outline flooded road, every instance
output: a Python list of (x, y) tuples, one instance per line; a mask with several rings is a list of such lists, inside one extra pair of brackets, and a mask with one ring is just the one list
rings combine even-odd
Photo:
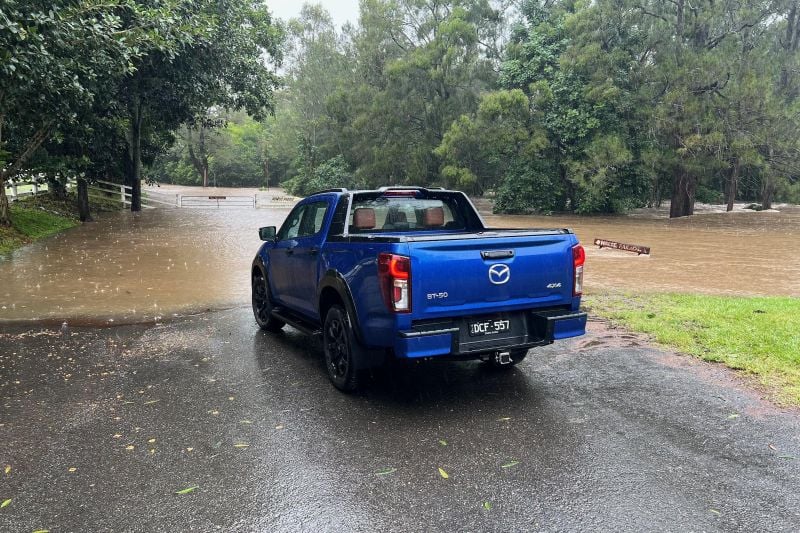
[(290, 209), (239, 209), (217, 210), (163, 209), (145, 211), (135, 214), (124, 212), (101, 215), (95, 223), (87, 224), (25, 247), (0, 260), (0, 321), (61, 320), (95, 323), (107, 321), (146, 322), (170, 316), (239, 305), (249, 301), (249, 268), (260, 242), (257, 231), (260, 226), (280, 224)]
[[(574, 230), (586, 249), (587, 256), (586, 277), (586, 293), (606, 290), (672, 292), (693, 292), (727, 295), (768, 295), (800, 297), (800, 262), (795, 255), (795, 250), (800, 244), (800, 208), (790, 207), (781, 212), (745, 212), (706, 214), (672, 220), (642, 215), (610, 217), (586, 217), (564, 216), (541, 217), (523, 216), (485, 216), (486, 223), (496, 227), (568, 227)], [(650, 256), (598, 247), (592, 244), (597, 238), (652, 247)]]
[[(132, 323), (156, 321), (176, 315), (248, 304), (249, 300), (249, 265), (260, 243), (256, 230), (261, 226), (281, 224), (289, 208), (260, 209), (162, 209), (133, 214), (126, 212), (103, 215), (97, 221), (35, 243), (0, 259), (0, 322), (67, 319), (72, 323)], [(726, 294), (800, 296), (800, 264), (793, 252), (800, 240), (800, 208), (790, 208), (779, 213), (746, 212), (702, 215), (674, 220), (639, 215), (623, 217), (570, 217), (486, 216), (487, 223), (496, 227), (572, 227), (587, 249), (586, 293), (611, 289)], [(650, 257), (595, 247), (591, 244), (596, 237), (652, 247)]]

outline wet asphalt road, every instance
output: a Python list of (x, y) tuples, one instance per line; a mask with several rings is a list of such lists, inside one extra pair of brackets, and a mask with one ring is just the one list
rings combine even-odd
[(247, 308), (205, 314), (164, 325), (73, 330), (68, 341), (52, 330), (0, 328), (0, 503), (11, 500), (0, 512), (0, 531), (331, 531), (798, 531), (800, 524), (800, 416), (772, 407), (725, 369), (649, 348), (633, 337), (594, 322), (588, 337), (533, 351), (522, 365), (510, 371), (493, 372), (476, 363), (421, 364), (377, 373), (358, 396), (342, 395), (326, 382), (318, 344), (291, 329), (277, 336), (256, 329)]

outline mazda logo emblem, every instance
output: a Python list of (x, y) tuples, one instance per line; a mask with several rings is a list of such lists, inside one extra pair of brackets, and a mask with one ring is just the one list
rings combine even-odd
[(489, 279), (491, 283), (497, 285), (501, 285), (507, 283), (510, 279), (510, 269), (508, 265), (502, 264), (494, 264), (489, 269)]

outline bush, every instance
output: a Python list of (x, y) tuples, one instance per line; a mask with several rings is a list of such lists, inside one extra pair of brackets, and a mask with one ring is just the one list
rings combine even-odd
[(312, 175), (308, 177), (307, 172), (302, 172), (298, 175), (282, 183), (287, 193), (297, 196), (307, 196), (317, 191), (335, 188), (353, 188), (358, 186), (357, 182), (354, 176), (349, 170), (348, 166), (343, 157), (339, 155), (324, 162), (315, 168)]

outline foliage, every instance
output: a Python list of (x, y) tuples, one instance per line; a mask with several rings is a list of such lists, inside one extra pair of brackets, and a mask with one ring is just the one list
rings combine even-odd
[(137, 46), (141, 36), (125, 30), (122, 26), (121, 14), (126, 13), (133, 17), (140, 16), (135, 7), (124, 0), (100, 4), (93, 0), (24, 1), (7, 0), (0, 10), (0, 90), (0, 224), (10, 224), (10, 219), (4, 183), (19, 172), (38, 148), (59, 126), (76, 124), (82, 113), (89, 109), (97, 96), (104, 76), (123, 75), (130, 71), (130, 63), (137, 53)]
[(344, 158), (340, 155), (323, 162), (307, 172), (314, 172), (311, 176), (303, 172), (296, 177), (285, 182), (283, 185), (288, 193), (298, 196), (306, 196), (314, 192), (334, 188), (339, 188), (343, 187), (353, 189), (358, 187), (357, 183), (353, 175), (348, 168)]

